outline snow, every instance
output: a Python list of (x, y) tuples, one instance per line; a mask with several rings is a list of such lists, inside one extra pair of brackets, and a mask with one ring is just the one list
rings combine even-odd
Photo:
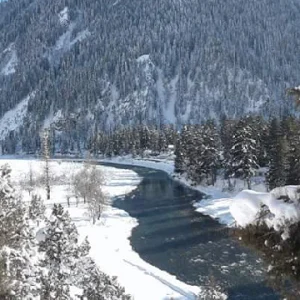
[[(278, 189), (273, 192), (267, 193), (261, 193), (249, 190), (245, 190), (238, 194), (233, 200), (230, 207), (230, 212), (239, 226), (244, 227), (250, 224), (257, 224), (262, 207), (264, 208), (264, 215), (261, 220), (269, 227), (279, 231), (283, 230), (282, 238), (286, 240), (289, 236), (286, 227), (287, 224), (292, 224), (300, 221), (300, 207), (298, 202), (284, 202), (284, 200), (277, 199), (276, 194), (278, 193)], [(286, 191), (290, 189), (285, 186)], [(292, 187), (291, 190), (295, 190)]]
[(234, 220), (230, 212), (230, 207), (232, 200), (231, 198), (217, 198), (213, 199), (207, 198), (209, 199), (204, 199), (194, 204), (196, 211), (203, 214), (208, 215), (213, 218), (218, 220), (221, 224), (230, 225), (234, 222)]
[(122, 157), (115, 157), (108, 159), (101, 159), (102, 162), (113, 163), (123, 165), (137, 166), (142, 167), (154, 169), (163, 171), (171, 176), (174, 172), (174, 163), (173, 165), (172, 161), (155, 159), (135, 159), (130, 156), (124, 156)]
[(292, 201), (295, 202), (299, 201), (300, 197), (300, 186), (282, 186), (284, 187), (279, 187), (272, 190), (271, 193), (277, 198), (283, 197), (286, 196)]
[(25, 98), (14, 108), (5, 113), (1, 119), (0, 120), (0, 141), (5, 139), (11, 131), (15, 131), (16, 130), (21, 126), (22, 126), (24, 119), (27, 113), (27, 109), (29, 100), (34, 97), (35, 93), (33, 92)]
[(270, 203), (272, 195), (268, 193), (260, 193), (248, 190), (245, 190), (238, 194), (233, 200), (230, 206), (230, 210), (232, 215), (237, 223), (237, 225), (244, 227), (257, 221), (258, 215), (262, 205), (265, 201)]
[(15, 68), (18, 62), (18, 60), (16, 50), (12, 50), (10, 56), (10, 58), (6, 65), (2, 68), (1, 73), (3, 75), (7, 76), (12, 74), (16, 72)]
[(61, 50), (66, 51), (70, 50), (71, 38), (72, 32), (75, 26), (74, 22), (73, 24), (72, 22), (69, 26), (67, 31), (59, 37), (56, 43), (55, 47), (55, 51), (57, 51)]
[(63, 119), (63, 115), (61, 110), (58, 110), (55, 114), (51, 113), (48, 116), (44, 121), (43, 128), (46, 129), (44, 128), (49, 128), (52, 124), (57, 122), (58, 121)]
[[(63, 162), (58, 160), (50, 162), (50, 167), (51, 173), (61, 179), (52, 187), (51, 194), (51, 201), (45, 201), (47, 208), (47, 214), (50, 215), (51, 209), (53, 203), (61, 203), (69, 212), (78, 229), (82, 241), (87, 235), (91, 245), (90, 254), (101, 270), (112, 276), (117, 276), (120, 284), (125, 287), (127, 293), (131, 294), (135, 300), (163, 300), (172, 299), (176, 300), (185, 299), (195, 299), (195, 295), (201, 291), (199, 287), (191, 286), (179, 281), (173, 276), (147, 263), (141, 259), (137, 253), (133, 251), (128, 238), (130, 237), (132, 229), (139, 224), (137, 220), (131, 217), (124, 211), (114, 208), (109, 204), (99, 220), (94, 226), (90, 221), (84, 204), (80, 203), (77, 208), (75, 203), (75, 199), (71, 199), (71, 204), (68, 209), (66, 197), (70, 192), (67, 182), (69, 177), (81, 168), (82, 164), (71, 162)], [(133, 171), (100, 166), (106, 180), (104, 190), (111, 199), (127, 194), (134, 190), (142, 179)], [(0, 164), (8, 163), (12, 168), (12, 180), (16, 182), (27, 176), (30, 165), (35, 175), (40, 173), (43, 166), (42, 162), (34, 160), (10, 160), (6, 159), (0, 161)], [(27, 192), (22, 191), (25, 201), (29, 201)], [(38, 192), (45, 197), (44, 191), (39, 189)], [(80, 292), (74, 289), (73, 294)], [(40, 238), (42, 233), (38, 232)]]
[[(129, 156), (127, 157), (116, 157), (105, 161), (119, 164), (140, 166), (160, 170), (165, 172), (172, 178), (189, 187), (205, 194), (205, 198), (194, 204), (196, 211), (209, 216), (228, 226), (232, 226), (236, 224), (239, 226), (244, 227), (250, 224), (256, 224), (261, 210), (262, 206), (270, 211), (263, 220), (269, 228), (273, 228), (278, 231), (282, 231), (281, 238), (285, 239), (289, 238), (288, 230), (286, 225), (300, 221), (300, 204), (298, 199), (300, 199), (300, 186), (288, 186), (277, 188), (267, 194), (263, 174), (267, 171), (263, 167), (257, 172), (262, 174), (252, 177), (252, 184), (253, 190), (245, 190), (246, 186), (244, 181), (238, 179), (232, 180), (233, 190), (229, 190), (227, 181), (218, 178), (215, 186), (193, 185), (191, 181), (187, 180), (185, 175), (179, 175), (174, 173), (174, 162), (171, 157), (162, 159), (161, 156), (154, 159), (144, 158), (134, 159)], [(281, 197), (288, 197), (290, 201), (286, 202), (279, 199)]]
[[(286, 239), (290, 237), (286, 225), (300, 221), (300, 205), (299, 200), (300, 190), (300, 186), (288, 186), (277, 188), (267, 193), (262, 174), (253, 177), (252, 184), (254, 190), (245, 190), (245, 183), (241, 180), (235, 180), (233, 191), (228, 190), (228, 183), (224, 180), (218, 179), (215, 186), (205, 186), (201, 185), (195, 186), (183, 175), (174, 174), (174, 157), (170, 152), (155, 158), (146, 157), (142, 158), (132, 158), (131, 156), (121, 157), (116, 157), (109, 159), (102, 159), (101, 161), (115, 164), (136, 166), (150, 168), (163, 171), (175, 180), (189, 187), (205, 194), (204, 198), (198, 202), (194, 203), (195, 211), (209, 216), (228, 226), (236, 225), (244, 227), (250, 224), (256, 224), (260, 212), (262, 207), (269, 212), (264, 216), (263, 220), (269, 227), (282, 232), (281, 238)], [(118, 181), (114, 188), (115, 192), (119, 189), (123, 190), (125, 183), (129, 185), (133, 178), (126, 180), (123, 177), (123, 183), (119, 188)], [(258, 173), (264, 173), (266, 169), (261, 169)], [(112, 215), (119, 212), (111, 211)], [(290, 199), (287, 202), (286, 198)]]
[(68, 7), (66, 7), (58, 14), (60, 23), (63, 25), (67, 24), (69, 20), (69, 11)]
[(179, 75), (175, 75), (177, 76), (175, 78), (171, 80), (169, 87), (169, 96), (170, 98), (164, 103), (166, 104), (164, 108), (164, 116), (167, 122), (175, 124), (176, 122), (175, 105), (177, 96), (176, 95), (176, 86), (179, 79)]
[(116, 1), (111, 5), (114, 6), (120, 3), (121, 1), (122, 0), (118, 0)]
[(71, 47), (72, 46), (78, 42), (80, 42), (87, 38), (91, 34), (89, 30), (84, 30), (80, 32), (79, 32), (75, 38), (76, 39), (73, 39), (70, 43)]
[(137, 62), (142, 63), (146, 63), (151, 62), (150, 57), (150, 55), (148, 54), (144, 54), (146, 55), (143, 55), (137, 58)]
[(50, 60), (57, 59), (62, 54), (70, 50), (74, 44), (83, 40), (88, 37), (91, 33), (87, 30), (84, 30), (78, 33), (74, 39), (72, 41), (72, 34), (76, 24), (75, 22), (71, 22), (68, 26), (66, 31), (60, 36), (56, 42), (55, 46), (54, 46), (49, 55), (50, 55)]

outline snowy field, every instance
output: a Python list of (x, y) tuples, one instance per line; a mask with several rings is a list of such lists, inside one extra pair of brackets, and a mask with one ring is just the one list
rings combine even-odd
[[(200, 288), (188, 285), (179, 281), (173, 276), (152, 266), (141, 259), (138, 254), (133, 251), (128, 238), (130, 237), (132, 229), (137, 225), (137, 220), (131, 217), (124, 211), (112, 207), (108, 205), (100, 220), (94, 226), (89, 220), (85, 205), (81, 203), (77, 206), (73, 198), (69, 208), (67, 204), (67, 195), (71, 193), (70, 184), (70, 177), (83, 167), (81, 163), (62, 162), (58, 160), (50, 163), (51, 173), (57, 178), (51, 192), (51, 200), (45, 202), (47, 206), (47, 213), (50, 214), (53, 203), (60, 203), (69, 211), (72, 218), (77, 227), (82, 241), (87, 235), (91, 245), (90, 255), (95, 261), (101, 270), (111, 276), (117, 276), (120, 284), (125, 287), (127, 293), (131, 294), (135, 300), (139, 300), (196, 299), (195, 295), (200, 292)], [(141, 178), (134, 172), (129, 170), (124, 170), (108, 167), (99, 166), (104, 174), (105, 180), (105, 185), (104, 189), (111, 199), (117, 196), (119, 197), (134, 190), (140, 182)], [(38, 174), (42, 172), (43, 165), (41, 161), (27, 160), (5, 160), (1, 159), (0, 164), (8, 163), (12, 169), (12, 180), (16, 183), (28, 176), (30, 168), (34, 174)], [(19, 190), (25, 200), (29, 200), (28, 192)], [(36, 190), (45, 200), (45, 192), (41, 189)]]

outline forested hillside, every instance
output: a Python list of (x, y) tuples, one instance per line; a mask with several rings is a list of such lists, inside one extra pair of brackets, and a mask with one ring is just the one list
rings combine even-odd
[(62, 151), (78, 151), (87, 145), (89, 138), (101, 130), (113, 130), (122, 125), (146, 124), (159, 125), (170, 122), (178, 126), (187, 123), (195, 124), (209, 118), (219, 119), (223, 114), (230, 118), (253, 112), (266, 116), (282, 114), (292, 109), (284, 94), (285, 87), (297, 85), (300, 75), (297, 52), (300, 47), (299, 16), (300, 4), (297, 0), (272, 2), (265, 0), (226, 0), (222, 1), (210, 0), (110, 0), (10, 0), (0, 3), (0, 117), (0, 137), (3, 153), (13, 153), (21, 149), (26, 152), (35, 152), (40, 148), (39, 135), (42, 128), (49, 127)]

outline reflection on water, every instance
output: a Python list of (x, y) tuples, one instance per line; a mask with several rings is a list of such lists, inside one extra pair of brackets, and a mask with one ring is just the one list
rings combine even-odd
[(115, 206), (125, 210), (132, 216), (138, 219), (139, 225), (132, 232), (131, 243), (136, 252), (146, 261), (153, 265), (174, 275), (179, 279), (191, 285), (206, 285), (209, 277), (213, 277), (215, 282), (226, 290), (230, 299), (280, 299), (277, 295), (264, 284), (265, 274), (263, 261), (228, 236), (228, 230), (213, 219), (195, 212), (192, 206), (193, 201), (201, 199), (201, 194), (184, 187), (169, 179), (167, 175), (162, 172), (141, 168), (131, 167), (144, 178), (138, 188), (130, 194), (126, 195), (124, 200), (115, 201)]

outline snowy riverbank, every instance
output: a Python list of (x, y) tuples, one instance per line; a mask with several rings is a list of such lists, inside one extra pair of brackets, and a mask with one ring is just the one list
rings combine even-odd
[[(138, 158), (134, 159), (129, 156), (124, 157), (116, 157), (109, 159), (103, 159), (102, 162), (112, 163), (135, 166), (145, 167), (163, 171), (167, 173), (170, 177), (193, 189), (205, 194), (206, 198), (194, 203), (195, 210), (201, 213), (207, 215), (217, 220), (221, 223), (229, 226), (234, 223), (235, 220), (230, 212), (230, 207), (234, 197), (241, 191), (246, 188), (241, 180), (236, 180), (235, 188), (232, 192), (224, 191), (226, 187), (226, 182), (219, 178), (214, 186), (193, 185), (191, 181), (187, 180), (184, 175), (180, 176), (174, 172), (174, 161), (171, 159), (160, 159)], [(265, 192), (266, 190), (262, 177), (256, 177), (253, 181), (253, 190), (261, 192)]]
[[(174, 174), (174, 163), (172, 159), (150, 159), (146, 158), (140, 159), (134, 159), (130, 157), (117, 157), (115, 158), (103, 160), (103, 162), (109, 162), (118, 164), (138, 166), (156, 169), (166, 172), (172, 178), (189, 187), (205, 194), (207, 196), (200, 201), (195, 202), (194, 206), (197, 211), (218, 220), (222, 224), (229, 226), (236, 224), (242, 227), (256, 223), (263, 207), (265, 211), (269, 211), (265, 216), (263, 220), (268, 227), (282, 232), (282, 239), (287, 239), (289, 234), (287, 225), (299, 222), (300, 218), (300, 205), (298, 202), (300, 195), (300, 186), (287, 186), (275, 189), (268, 193), (264, 180), (264, 176), (252, 177), (252, 190), (247, 190), (245, 184), (242, 180), (236, 179), (234, 188), (231, 192), (227, 190), (227, 182), (219, 178), (214, 186), (210, 186), (194, 185), (182, 175)], [(261, 172), (267, 172), (262, 169)]]
[[(67, 204), (67, 196), (70, 191), (67, 177), (79, 170), (82, 166), (82, 164), (57, 161), (53, 161), (50, 166), (52, 174), (61, 179), (53, 185), (51, 193), (51, 201), (45, 201), (47, 208), (47, 213), (49, 214), (54, 203), (61, 203), (65, 208), (69, 210), (71, 217), (78, 229), (81, 239), (87, 235), (91, 245), (90, 254), (101, 270), (111, 276), (117, 276), (120, 284), (125, 287), (127, 293), (131, 294), (135, 300), (159, 300), (174, 299), (178, 300), (189, 299), (194, 300), (200, 291), (200, 288), (188, 285), (178, 280), (173, 276), (147, 263), (141, 259), (137, 253), (133, 251), (128, 238), (130, 237), (132, 229), (138, 225), (137, 220), (131, 217), (124, 211), (112, 207), (108, 205), (100, 221), (93, 226), (88, 218), (85, 205), (81, 203), (77, 207), (75, 201), (71, 201), (70, 208)], [(125, 170), (108, 167), (99, 166), (103, 171), (106, 181), (104, 189), (111, 199), (127, 194), (134, 190), (140, 182), (141, 178), (134, 172), (130, 170)], [(34, 174), (40, 173), (42, 169), (42, 162), (34, 160), (0, 160), (0, 164), (8, 163), (12, 169), (12, 180), (17, 183), (21, 179), (28, 175), (29, 169), (32, 168)], [(19, 189), (25, 200), (29, 200), (28, 193)], [(35, 192), (45, 196), (43, 190), (37, 189)]]

